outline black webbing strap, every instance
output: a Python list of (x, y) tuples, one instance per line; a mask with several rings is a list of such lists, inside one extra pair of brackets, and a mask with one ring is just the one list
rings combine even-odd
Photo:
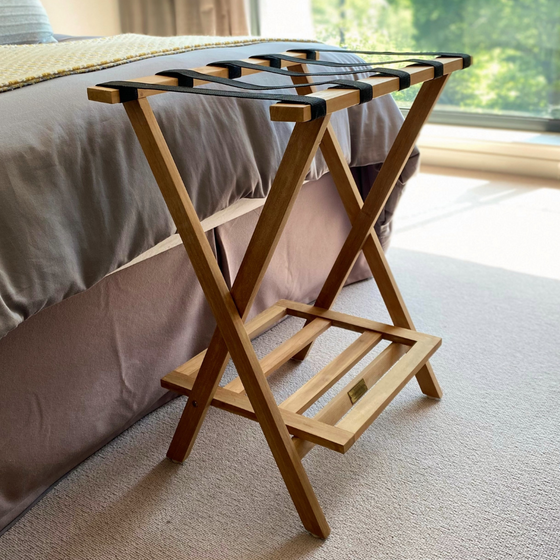
[(444, 63), (435, 60), (411, 59), (414, 64), (411, 66), (429, 66), (434, 68), (434, 78), (438, 78), (443, 76), (444, 72)]
[(400, 51), (377, 51), (355, 50), (349, 50), (341, 48), (318, 48), (314, 49), (290, 49), (286, 52), (302, 53), (311, 59), (316, 60), (316, 52), (343, 53), (373, 55), (396, 56), (435, 56), (443, 58), (461, 58), (463, 61), (463, 68), (469, 68), (472, 64), (472, 56), (464, 53), (429, 51), (416, 52)]
[(189, 93), (197, 95), (221, 97), (247, 99), (256, 99), (288, 103), (304, 104), (310, 106), (311, 112), (311, 120), (326, 116), (327, 112), (327, 105), (324, 99), (317, 97), (270, 93), (245, 92), (194, 87), (175, 86), (127, 81), (113, 81), (100, 84), (97, 86), (117, 89), (119, 90), (121, 103), (138, 99), (138, 90), (151, 90), (181, 93)]
[(411, 81), (410, 74), (404, 70), (392, 69), (378, 68), (373, 69), (380, 75), (384, 76), (397, 77), (399, 80), (399, 91), (407, 88), (411, 86)]
[[(263, 85), (250, 83), (232, 79), (203, 74), (199, 72), (186, 69), (175, 69), (158, 72), (157, 75), (169, 77), (178, 79), (178, 85), (182, 87), (194, 87), (194, 80), (201, 80), (226, 86), (250, 90), (255, 90), (259, 91), (309, 87), (346, 83), (353, 84), (354, 80), (329, 80), (297, 84), (290, 83), (281, 85)], [(364, 89), (360, 85), (352, 89)], [(365, 87), (369, 84), (363, 84)]]
[[(329, 76), (352, 75), (373, 71), (373, 68), (362, 68), (358, 70), (344, 71), (320, 72), (307, 73), (301, 72), (291, 71), (283, 68), (279, 68), (251, 63), (244, 61), (221, 61), (217, 62), (213, 62), (207, 65), (232, 69), (236, 67), (240, 69), (244, 68), (246, 69), (265, 72), (292, 77), (319, 76)], [(302, 59), (298, 59), (303, 65), (307, 62)], [(352, 65), (346, 64), (347, 67)], [(230, 71), (230, 78), (232, 74)]]
[[(279, 69), (281, 66), (282, 60), (297, 63), (339, 68), (344, 67), (361, 67), (359, 66), (370, 67), (373, 65), (383, 65), (401, 63), (414, 61), (416, 59), (407, 59), (387, 61), (365, 62), (333, 62), (324, 60), (308, 59), (302, 59), (283, 54), (268, 54), (264, 55), (259, 55), (251, 56), (250, 58), (269, 60), (271, 67)], [(352, 53), (352, 51), (339, 50), (338, 53)]]
[[(309, 60), (317, 60), (317, 55), (318, 49), (289, 49), (287, 52), (301, 53), (306, 55), (306, 59)], [(327, 52), (331, 52), (329, 51), (324, 51)], [(342, 52), (342, 49), (338, 49), (341, 50)]]
[(235, 61), (223, 61), (211, 63), (211, 66), (226, 68), (228, 71), (228, 79), (234, 79), (238, 78), (242, 76), (242, 69), (241, 71), (242, 66)]
[(332, 83), (337, 85), (330, 89), (354, 89), (359, 90), (360, 94), (360, 104), (362, 104), (371, 101), (373, 98), (373, 89), (372, 85), (364, 82), (351, 80), (344, 80), (333, 80)]

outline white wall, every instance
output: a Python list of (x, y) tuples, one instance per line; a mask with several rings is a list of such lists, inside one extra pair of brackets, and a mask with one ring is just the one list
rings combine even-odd
[(100, 36), (115, 35), (121, 33), (118, 0), (41, 0), (50, 19), (53, 29), (55, 33), (82, 36)]
[(314, 31), (312, 19), (311, 4), (311, 0), (260, 0), (259, 8), (260, 10), (260, 30), (262, 36), (308, 39), (314, 38)]

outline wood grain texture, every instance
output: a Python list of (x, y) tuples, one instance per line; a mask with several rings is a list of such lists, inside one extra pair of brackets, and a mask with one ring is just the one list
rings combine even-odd
[(375, 384), (372, 390), (368, 391), (352, 408), (348, 414), (338, 423), (337, 427), (353, 432), (357, 440), (387, 406), (439, 347), (442, 341), (428, 343), (424, 342), (415, 344), (393, 367), (390, 371)]
[[(359, 382), (363, 381), (368, 389), (371, 389), (375, 384), (409, 349), (409, 347), (396, 343), (392, 343), (386, 348), (355, 377), (312, 418), (330, 425), (336, 425), (339, 420), (352, 408), (352, 403), (347, 393)], [(293, 439), (296, 450), (302, 458), (316, 445), (310, 441), (295, 437)]]
[[(216, 333), (214, 338), (228, 349), (240, 376), (256, 416), (304, 526), (313, 534), (323, 538), (328, 536), (330, 529), (299, 458), (252, 346), (238, 309), (222, 275), (176, 166), (147, 99), (125, 103), (125, 108), (183, 242), (207, 300), (216, 319), (221, 336)], [(205, 358), (199, 375), (193, 387), (202, 394), (209, 395), (209, 405), (219, 383), (219, 358), (209, 352)], [(312, 158), (305, 155), (316, 150), (329, 119), (323, 119), (313, 127), (300, 128), (295, 140), (305, 139), (305, 150), (299, 152), (295, 159), (297, 169)], [(215, 375), (202, 375), (206, 362), (213, 366), (207, 370)], [(191, 394), (189, 409), (197, 409), (196, 402)]]
[[(281, 415), (290, 434), (340, 453), (345, 453), (350, 447), (354, 441), (354, 434), (322, 422), (288, 411), (281, 410)], [(249, 400), (245, 395), (235, 393), (224, 388), (218, 386), (212, 401), (212, 406), (225, 410), (252, 420), (257, 421), (257, 417)], [(184, 395), (190, 395), (194, 384), (191, 378), (172, 372), (165, 377), (164, 387)]]
[(302, 413), (306, 410), (323, 395), (340, 379), (351, 369), (373, 348), (382, 340), (382, 335), (371, 331), (366, 331), (355, 341), (332, 361), (314, 376), (297, 391), (280, 404), (281, 410), (286, 410), (298, 413)]
[[(330, 119), (326, 118), (306, 125), (296, 125), (291, 136), (270, 191), (231, 289), (231, 295), (242, 319), (246, 319), (282, 233), (313, 158)], [(206, 356), (201, 366), (199, 377), (204, 377), (204, 382), (200, 382), (200, 390), (196, 385), (191, 398), (197, 403), (197, 407), (186, 406), (166, 455), (175, 462), (183, 462), (191, 452), (215, 390), (223, 374), (229, 358), (228, 349), (218, 328), (213, 336)]]
[[(315, 319), (307, 325), (293, 336), (284, 342), (263, 358), (260, 362), (264, 375), (268, 377), (270, 375), (288, 361), (293, 356), (303, 348), (307, 346), (331, 326), (331, 322), (323, 319)], [(244, 393), (244, 388), (241, 379), (238, 377), (227, 384), (225, 388), (235, 393)]]
[(279, 300), (278, 305), (285, 306), (288, 314), (306, 319), (313, 319), (317, 317), (329, 320), (334, 327), (338, 327), (357, 332), (362, 332), (371, 330), (382, 334), (384, 339), (406, 345), (411, 346), (416, 342), (434, 340), (440, 340), (438, 337), (412, 330), (402, 328), (359, 317), (353, 316), (347, 314), (288, 300)]

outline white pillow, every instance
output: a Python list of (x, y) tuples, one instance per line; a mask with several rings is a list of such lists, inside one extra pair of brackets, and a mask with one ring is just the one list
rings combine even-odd
[(56, 42), (46, 11), (39, 0), (0, 0), (0, 44), (25, 44), (48, 43)]

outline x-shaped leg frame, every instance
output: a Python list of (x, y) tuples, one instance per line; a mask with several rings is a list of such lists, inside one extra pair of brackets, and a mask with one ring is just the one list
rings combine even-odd
[[(207, 411), (219, 391), (235, 394), (218, 387), (230, 355), (239, 373), (238, 392), (245, 389), (250, 405), (226, 395), (223, 400), (259, 422), (305, 528), (314, 535), (326, 539), (330, 529), (300, 459), (313, 444), (323, 442), (322, 435), (313, 433), (310, 419), (291, 421), (294, 414), (278, 407), (266, 378), (266, 373), (253, 348), (245, 321), (317, 149), (321, 148), (352, 224), (351, 230), (320, 293), (314, 308), (291, 309), (293, 313), (316, 317), (309, 320), (313, 331), (300, 348), (299, 357), (303, 358), (315, 337), (344, 316), (329, 311), (343, 285), (359, 254), (363, 250), (395, 325), (413, 330), (412, 323), (387, 263), (373, 227), (410, 155), (422, 126), (436, 102), (447, 80), (446, 76), (424, 83), (367, 198), (363, 203), (330, 123), (330, 115), (313, 121), (296, 123), (269, 195), (231, 290), (227, 286), (180, 175), (147, 99), (143, 98), (125, 103), (125, 108), (180, 235), (217, 323), (217, 327), (207, 351), (189, 362), (193, 376), (198, 372), (189, 389), (189, 398), (169, 449), (168, 458), (182, 463), (190, 453)], [(417, 343), (417, 353), (427, 348), (425, 355), (414, 370), (423, 392), (431, 396), (440, 397), (441, 391), (427, 360), (438, 344)], [(346, 451), (353, 433), (332, 426), (333, 449)], [(403, 340), (398, 328), (387, 327), (388, 339)], [(308, 439), (291, 438), (287, 425), (296, 437), (300, 423)], [(326, 314), (323, 318), (308, 314), (310, 310)], [(329, 422), (333, 424), (339, 419), (332, 417)]]

